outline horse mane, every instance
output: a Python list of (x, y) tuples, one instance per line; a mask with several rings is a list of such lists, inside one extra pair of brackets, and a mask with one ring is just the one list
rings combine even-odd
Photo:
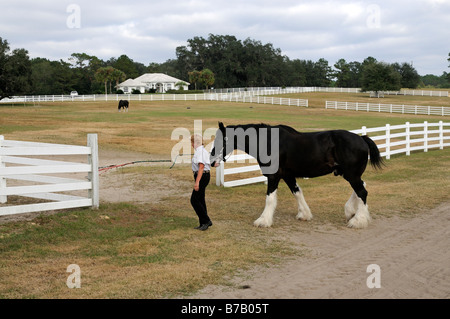
[(281, 124), (277, 125), (271, 125), (264, 123), (261, 123), (257, 124), (247, 124), (231, 125), (227, 126), (233, 128), (240, 127), (244, 129), (244, 130), (250, 128), (248, 127), (253, 127), (257, 129), (262, 128), (277, 128), (282, 129), (292, 134), (302, 134), (302, 133), (291, 127), (286, 125)]

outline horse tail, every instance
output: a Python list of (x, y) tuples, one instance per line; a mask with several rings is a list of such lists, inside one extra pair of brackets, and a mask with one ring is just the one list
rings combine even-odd
[(373, 168), (378, 169), (382, 169), (385, 164), (383, 159), (380, 155), (380, 152), (377, 146), (373, 140), (369, 137), (366, 135), (362, 135), (364, 136), (361, 136), (368, 146), (369, 148), (370, 161)]

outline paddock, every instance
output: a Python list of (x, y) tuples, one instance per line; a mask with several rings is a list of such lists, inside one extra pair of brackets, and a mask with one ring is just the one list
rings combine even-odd
[[(0, 284), (0, 297), (9, 298), (167, 298), (189, 296), (208, 285), (229, 284), (238, 291), (242, 281), (230, 283), (229, 278), (241, 270), (278, 265), (293, 257), (300, 263), (313, 263), (316, 245), (327, 245), (319, 239), (324, 236), (341, 241), (364, 235), (364, 231), (346, 230), (342, 207), (348, 199), (349, 190), (345, 182), (333, 176), (299, 181), (315, 218), (309, 222), (299, 222), (293, 216), (295, 201), (286, 186), (280, 187), (275, 227), (268, 229), (257, 229), (251, 223), (262, 211), (265, 185), (257, 184), (227, 189), (210, 184), (207, 191), (207, 200), (214, 226), (200, 237), (194, 232), (195, 214), (188, 205), (192, 181), (189, 163), (178, 163), (170, 170), (170, 163), (148, 163), (111, 170), (100, 174), (100, 205), (98, 210), (80, 208), (46, 213), (34, 213), (19, 220), (0, 221), (0, 247), (2, 254), (2, 280)], [(324, 109), (325, 100), (354, 99), (353, 93), (308, 93), (309, 107), (211, 101), (134, 101), (132, 111), (125, 117), (117, 112), (117, 102), (49, 102), (0, 106), (0, 123), (5, 139), (45, 143), (85, 145), (87, 133), (98, 133), (100, 166), (150, 159), (167, 159), (173, 146), (181, 140), (170, 140), (171, 132), (178, 126), (193, 131), (194, 120), (202, 119), (203, 131), (210, 127), (217, 127), (217, 118), (231, 124), (251, 122), (283, 123), (303, 131), (313, 131), (342, 128), (352, 130), (368, 127), (442, 121), (442, 116), (366, 113)], [(428, 211), (450, 200), (447, 190), (450, 186), (450, 149), (413, 151), (411, 156), (394, 155), (380, 174), (368, 168), (365, 175), (370, 195), (369, 204), (374, 221), (367, 230), (376, 232), (397, 224), (406, 233), (417, 232), (422, 223), (412, 222), (417, 215), (424, 219)], [(431, 288), (430, 296), (444, 296), (449, 291), (439, 285), (441, 270), (438, 259), (424, 275)], [(82, 289), (67, 289), (67, 265), (78, 264), (82, 272)], [(357, 264), (339, 264), (335, 271), (366, 272), (354, 266), (372, 262), (372, 255), (363, 255)], [(424, 250), (433, 251), (432, 260), (438, 253), (437, 248), (423, 246)], [(420, 290), (416, 293), (408, 287), (408, 296), (421, 297)], [(388, 253), (389, 247), (378, 246), (380, 255)], [(334, 259), (330, 257), (323, 263), (332, 268)], [(393, 96), (401, 102), (412, 97)], [(395, 279), (382, 264), (388, 278)], [(427, 224), (441, 221), (427, 218)], [(365, 245), (378, 245), (374, 240)], [(398, 222), (390, 225), (392, 217)], [(211, 181), (216, 177), (213, 169)]]

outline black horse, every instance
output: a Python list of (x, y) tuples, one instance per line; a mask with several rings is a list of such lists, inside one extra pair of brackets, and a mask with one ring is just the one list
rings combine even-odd
[(118, 111), (120, 112), (122, 107), (123, 109), (124, 107), (124, 113), (126, 109), (126, 112), (128, 112), (129, 102), (128, 100), (120, 100), (118, 106)]
[(381, 169), (383, 164), (378, 147), (368, 136), (362, 136), (343, 130), (336, 130), (307, 133), (301, 133), (290, 127), (283, 125), (271, 126), (263, 124), (231, 125), (226, 127), (220, 121), (211, 153), (211, 161), (212, 165), (221, 160), (226, 161), (226, 156), (234, 150), (239, 149), (256, 158), (263, 174), (268, 178), (268, 184), (265, 209), (260, 217), (254, 222), (254, 226), (269, 227), (273, 224), (273, 216), (277, 203), (276, 192), (281, 178), (285, 181), (298, 202), (298, 210), (297, 219), (304, 220), (312, 220), (311, 212), (296, 181), (297, 177), (311, 178), (326, 175), (334, 172), (336, 176), (340, 175), (349, 182), (354, 191), (345, 205), (345, 214), (349, 227), (365, 228), (371, 220), (367, 204), (367, 191), (361, 177), (366, 168), (369, 155), (371, 164), (375, 169)]

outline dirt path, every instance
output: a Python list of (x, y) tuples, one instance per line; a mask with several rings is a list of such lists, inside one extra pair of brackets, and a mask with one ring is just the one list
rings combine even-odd
[[(329, 226), (307, 232), (291, 234), (291, 241), (307, 248), (307, 252), (304, 256), (293, 259), (276, 268), (257, 268), (232, 278), (233, 286), (208, 286), (192, 298), (281, 298), (285, 299), (300, 298), (450, 298), (450, 203), (445, 203), (426, 213), (409, 218), (398, 217), (375, 219), (368, 229), (362, 230), (329, 228)], [(371, 283), (375, 282), (373, 278), (377, 273), (372, 270), (367, 273), (367, 267), (372, 264), (378, 264), (379, 269), (381, 288), (368, 288), (367, 282), (369, 275)]]

